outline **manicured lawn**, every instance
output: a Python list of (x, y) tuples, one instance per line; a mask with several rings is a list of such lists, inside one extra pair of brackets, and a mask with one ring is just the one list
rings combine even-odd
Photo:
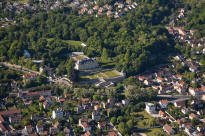
[(85, 79), (86, 78), (90, 79), (103, 78), (110, 78), (120, 76), (119, 72), (115, 71), (117, 70), (111, 70), (113, 71), (100, 72), (96, 74), (92, 75), (85, 76), (81, 76), (81, 78)]

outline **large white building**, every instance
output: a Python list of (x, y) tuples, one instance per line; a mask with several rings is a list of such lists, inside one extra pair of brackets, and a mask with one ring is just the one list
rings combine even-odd
[(145, 109), (147, 112), (153, 114), (151, 113), (156, 113), (155, 109), (155, 105), (152, 103), (145, 103), (146, 107), (146, 109)]
[(93, 69), (97, 67), (98, 67), (98, 61), (97, 63), (96, 59), (86, 58), (87, 59), (79, 60), (75, 63), (75, 69), (80, 70), (84, 70)]

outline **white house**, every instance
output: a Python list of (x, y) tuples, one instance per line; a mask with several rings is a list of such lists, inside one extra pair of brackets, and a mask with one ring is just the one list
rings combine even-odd
[(181, 109), (181, 112), (184, 114), (188, 114), (189, 111), (187, 107), (186, 109), (185, 107)]
[(149, 113), (156, 113), (155, 109), (155, 105), (152, 103), (145, 103), (146, 107), (145, 110)]
[(95, 120), (100, 120), (101, 116), (99, 112), (92, 112), (92, 119)]
[(129, 104), (129, 100), (122, 100), (122, 104), (124, 105), (128, 105)]
[(197, 68), (198, 67), (192, 66), (190, 66), (189, 69), (191, 72), (196, 72)]
[(63, 118), (63, 110), (60, 108), (56, 109), (58, 110), (53, 110), (52, 113), (52, 117), (53, 119), (58, 118)]

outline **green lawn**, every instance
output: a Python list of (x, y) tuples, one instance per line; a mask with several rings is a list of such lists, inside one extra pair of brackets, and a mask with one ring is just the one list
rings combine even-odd
[(85, 76), (81, 76), (82, 79), (86, 79), (84, 78), (91, 79), (104, 78), (110, 78), (120, 76), (119, 72), (115, 70), (111, 70), (113, 71), (100, 72), (96, 74)]
[[(64, 42), (72, 46), (81, 46), (82, 42), (81, 41), (67, 40), (61, 40)], [(48, 38), (47, 41), (49, 42), (55, 39), (53, 38)]]

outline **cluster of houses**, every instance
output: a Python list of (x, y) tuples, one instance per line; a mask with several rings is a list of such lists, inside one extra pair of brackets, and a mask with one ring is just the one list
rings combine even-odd
[[(164, 67), (166, 68), (160, 68), (158, 69), (154, 72), (146, 74), (136, 76), (137, 79), (142, 82), (147, 86), (154, 88), (152, 89), (158, 90), (158, 94), (166, 94), (173, 93), (176, 91), (180, 94), (186, 94), (188, 93), (193, 96), (198, 96), (202, 98), (203, 98), (203, 95), (205, 95), (205, 85), (204, 87), (203, 83), (200, 88), (187, 87), (190, 86), (182, 80), (183, 78), (183, 76), (179, 74), (177, 74), (168, 68)], [(192, 72), (199, 73), (199, 71), (197, 68), (198, 63), (195, 63), (191, 61), (183, 61), (182, 62), (183, 58), (182, 56), (175, 56), (174, 58), (178, 60), (181, 60), (182, 65), (186, 65), (189, 67), (189, 71)], [(196, 82), (200, 82), (202, 83), (202, 80), (201, 78), (196, 78), (192, 80), (192, 83)], [(175, 67), (174, 64), (173, 67)]]
[(146, 85), (152, 87), (154, 89), (158, 90), (158, 94), (165, 94), (170, 92), (175, 89), (177, 91), (180, 93), (184, 93), (186, 89), (186, 83), (182, 81), (182, 76), (178, 74), (174, 74), (172, 71), (167, 68), (160, 68), (159, 70), (153, 73), (146, 74), (142, 75), (136, 76), (137, 79), (142, 82)]
[(187, 44), (191, 46), (193, 48), (201, 48), (202, 46), (203, 50), (200, 52), (196, 52), (197, 54), (201, 53), (205, 54), (205, 39), (203, 38), (199, 39), (195, 39), (194, 35), (195, 33), (195, 31), (193, 30), (189, 30), (185, 31), (182, 27), (167, 27), (169, 33), (174, 36), (174, 39), (179, 41), (181, 43)]
[(115, 99), (109, 99), (105, 102), (92, 101), (88, 98), (82, 98), (79, 100), (81, 104), (76, 107), (76, 113), (80, 115), (83, 115), (83, 113), (89, 110), (90, 112), (91, 110), (91, 118), (87, 118), (83, 116), (79, 119), (79, 123), (78, 125), (82, 128), (85, 133), (85, 136), (88, 136), (86, 135), (87, 133), (91, 134), (92, 129), (97, 127), (99, 129), (104, 131), (105, 133), (105, 135), (112, 136), (117, 136), (119, 132), (117, 129), (113, 130), (113, 124), (109, 122), (109, 120), (102, 115), (102, 111), (106, 109), (109, 115), (113, 114), (115, 112), (114, 109), (112, 111), (113, 106), (121, 107), (129, 104), (129, 101), (127, 100), (123, 100), (120, 102), (116, 102)]
[[(70, 111), (65, 110), (61, 107), (65, 101), (72, 100), (69, 94), (64, 96), (58, 97), (50, 90), (41, 90), (32, 92), (20, 89), (16, 91), (9, 93), (9, 95), (23, 101), (25, 106), (29, 106), (34, 104), (39, 103), (39, 107), (42, 107), (44, 111), (43, 113), (36, 113), (31, 112), (28, 116), (29, 116), (29, 120), (33, 122), (33, 123), (22, 126), (18, 128), (14, 125), (21, 124), (25, 117), (24, 118), (25, 111), (16, 109), (1, 108), (0, 115), (0, 134), (10, 135), (14, 134), (25, 135), (55, 135), (63, 131), (65, 135), (74, 135), (73, 129), (70, 123), (69, 118), (71, 115)], [(106, 110), (109, 114), (113, 116), (117, 110), (111, 109), (115, 106), (120, 108), (129, 104), (129, 100), (124, 100), (116, 102), (116, 99), (109, 99), (105, 102), (97, 101), (93, 101), (88, 98), (82, 98), (80, 99), (75, 99), (75, 102), (77, 102), (74, 113), (78, 115), (79, 121), (78, 126), (81, 127), (84, 133), (84, 136), (91, 136), (94, 128), (99, 128), (97, 129), (103, 130), (103, 135), (113, 136), (117, 136), (119, 132), (117, 129), (113, 129), (113, 125), (108, 118), (103, 115), (102, 111)], [(47, 115), (49, 113), (45, 112), (50, 110), (54, 103), (58, 103), (58, 108), (52, 110), (51, 114)], [(84, 116), (84, 113), (90, 113), (90, 118)], [(62, 119), (66, 119), (66, 125), (60, 121)], [(43, 123), (39, 123), (39, 121), (43, 121)], [(6, 103), (1, 103), (4, 105)], [(0, 102), (3, 102), (2, 99)], [(59, 120), (56, 122), (55, 120)]]
[[(205, 118), (203, 118), (205, 114), (205, 109), (203, 108), (204, 104), (204, 102), (199, 100), (192, 100), (190, 104), (190, 108), (186, 107), (186, 102), (183, 100), (174, 102), (173, 105), (177, 108), (179, 108), (181, 113), (186, 117), (181, 119), (180, 114), (177, 120), (171, 115), (169, 114), (167, 110), (168, 108), (168, 104), (170, 103), (172, 103), (167, 100), (160, 100), (158, 104), (158, 109), (157, 106), (155, 104), (151, 103), (144, 103), (146, 104), (146, 108), (144, 109), (150, 114), (158, 114), (157, 118), (158, 117), (168, 121), (173, 122), (179, 125), (179, 129), (180, 129), (190, 136), (201, 136), (205, 135)], [(169, 135), (176, 134), (176, 128), (172, 127), (172, 125), (166, 123), (163, 127), (163, 130)], [(194, 124), (192, 124), (192, 120), (197, 120), (199, 121), (201, 125), (194, 126), (196, 125)]]
[[(52, 110), (52, 113), (50, 117), (46, 112), (42, 114), (43, 113), (35, 113), (29, 114), (30, 119), (33, 123), (20, 128), (16, 128), (15, 125), (18, 124), (22, 124), (22, 122), (25, 117), (23, 116), (24, 114), (21, 110), (15, 109), (10, 109), (8, 110), (6, 109), (0, 112), (0, 134), (7, 135), (26, 135), (30, 136), (30, 135), (34, 136), (41, 135), (55, 135), (63, 131), (65, 135), (69, 136), (69, 135), (73, 133), (73, 131), (69, 124), (68, 120), (65, 126), (65, 124), (63, 125), (61, 121), (54, 122), (53, 120), (58, 119), (64, 119), (62, 118), (68, 119), (69, 115), (69, 112), (64, 110), (60, 107), (55, 110)], [(10, 95), (12, 95), (17, 94), (14, 96), (18, 97), (24, 101), (25, 106), (27, 106), (32, 105), (32, 104), (34, 100), (38, 100), (39, 102), (39, 106), (42, 105), (43, 109), (47, 110), (51, 107), (50, 106), (54, 101), (58, 103), (62, 103), (66, 100), (64, 98), (60, 98), (55, 96), (52, 96), (51, 90), (45, 90), (41, 91), (30, 92), (26, 91), (21, 91), (17, 93), (10, 93)], [(43, 123), (38, 123), (39, 121), (43, 121)]]
[(118, 2), (118, 1), (113, 4), (115, 5), (111, 5), (107, 4), (99, 6), (96, 1), (92, 2), (91, 1), (89, 2), (85, 1), (84, 3), (80, 4), (81, 3), (77, 0), (75, 0), (72, 4), (72, 6), (76, 4), (78, 4), (79, 9), (78, 12), (79, 15), (86, 14), (91, 15), (95, 15), (97, 17), (102, 15), (106, 15), (107, 17), (111, 17), (118, 18), (122, 16), (124, 14), (130, 10), (137, 8), (138, 4), (135, 2), (130, 1), (132, 0), (127, 0), (124, 2)]
[(184, 9), (180, 9), (179, 12), (178, 16), (170, 22), (171, 27), (167, 27), (168, 32), (172, 35), (173, 35), (174, 39), (179, 41), (179, 42), (183, 44), (187, 44), (191, 46), (193, 48), (202, 48), (202, 50), (198, 51), (196, 51), (196, 54), (205, 54), (205, 40), (204, 38), (196, 39), (194, 35), (195, 33), (195, 31), (193, 30), (184, 30), (184, 28), (182, 27), (175, 27), (175, 25), (179, 20), (183, 19), (185, 15), (185, 11)]
[[(113, 4), (115, 5), (112, 5), (106, 4), (101, 6), (96, 2), (98, 1), (92, 1), (72, 0), (62, 0), (64, 1), (56, 0), (39, 0), (39, 3), (35, 3), (29, 2), (21, 3), (17, 1), (11, 2), (0, 2), (0, 6), (4, 11), (13, 13), (14, 14), (19, 14), (26, 11), (32, 11), (34, 12), (40, 10), (48, 11), (49, 10), (55, 10), (56, 8), (69, 7), (74, 9), (78, 9), (78, 14), (80, 15), (84, 14), (93, 15), (97, 17), (103, 15), (105, 15), (109, 17), (119, 18), (120, 17), (124, 14), (130, 10), (134, 9), (139, 5), (135, 2), (132, 2), (132, 0), (127, 0), (124, 2), (118, 1)], [(0, 18), (2, 23), (1, 22), (1, 27), (8, 27), (10, 23), (11, 24), (16, 24), (16, 21), (11, 18), (6, 17), (4, 18)]]

